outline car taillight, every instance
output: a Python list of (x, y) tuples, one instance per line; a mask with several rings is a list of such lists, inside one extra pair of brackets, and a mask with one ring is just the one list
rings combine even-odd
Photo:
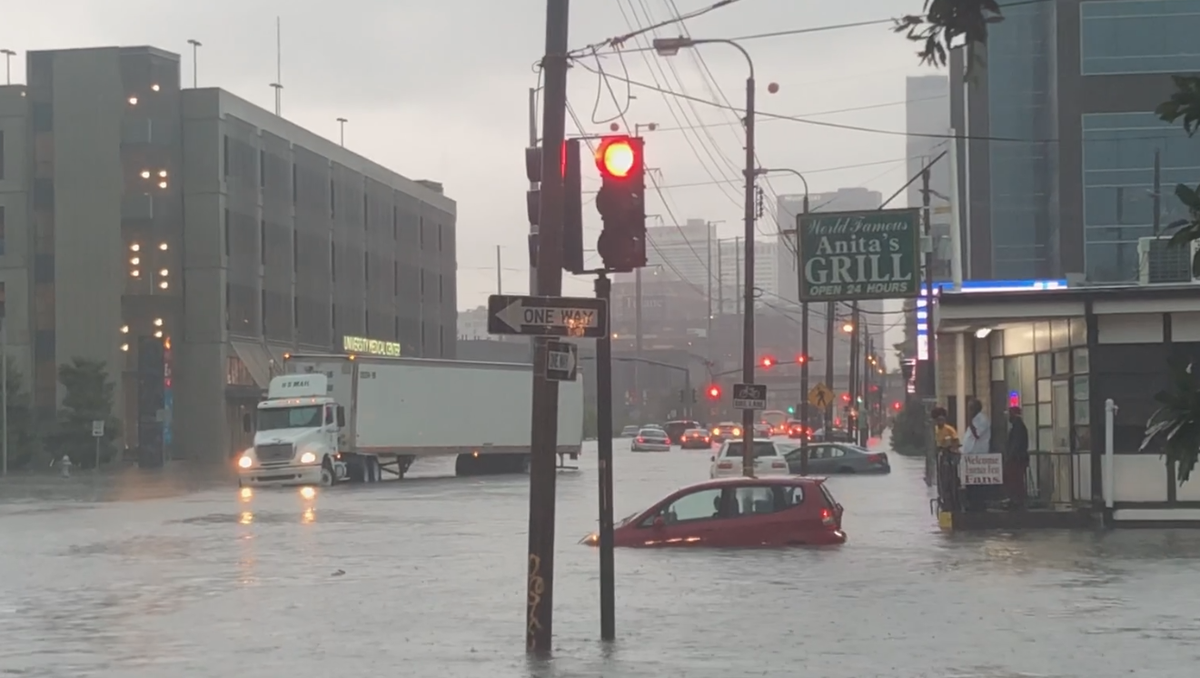
[(724, 461), (717, 464), (717, 468), (723, 470), (728, 470), (733, 468), (733, 463), (728, 461)]
[(640, 443), (645, 442), (643, 437), (640, 437), (640, 436), (635, 440)]
[(868, 463), (879, 463), (884, 460), (884, 456), (880, 454), (870, 454), (867, 458)]
[(829, 527), (836, 527), (836, 520), (833, 512), (827, 508), (821, 508), (821, 519), (824, 526)]

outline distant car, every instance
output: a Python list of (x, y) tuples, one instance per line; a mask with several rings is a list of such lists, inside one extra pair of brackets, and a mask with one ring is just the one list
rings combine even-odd
[[(616, 525), (613, 533), (615, 547), (748, 547), (810, 545), (841, 545), (847, 540), (842, 528), (843, 509), (826, 486), (823, 478), (787, 476), (783, 477), (753, 478), (742, 477), (710, 480), (680, 489), (646, 510), (627, 517)], [(591, 533), (580, 542), (592, 546), (598, 545), (598, 535)]]
[(663, 451), (669, 451), (671, 446), (670, 441), (665, 432), (658, 429), (644, 428), (639, 430), (631, 445), (631, 451), (638, 452)]
[(687, 430), (703, 428), (700, 422), (692, 420), (674, 420), (666, 423), (662, 428), (668, 435), (673, 444), (681, 444), (683, 435)]
[(789, 420), (786, 425), (786, 435), (791, 439), (803, 439), (807, 437), (811, 440), (813, 432), (812, 428), (806, 425), (802, 422), (798, 420)]
[(769, 424), (763, 423), (757, 423), (753, 425), (753, 434), (755, 438), (770, 438), (774, 433), (772, 428)]
[(682, 449), (710, 449), (712, 442), (712, 437), (708, 430), (700, 428), (693, 428), (686, 431), (682, 434), (680, 444)]
[[(883, 474), (890, 473), (890, 464), (887, 454), (882, 452), (872, 452), (857, 445), (842, 443), (817, 443), (808, 446), (809, 457), (808, 470), (809, 474)], [(801, 450), (797, 448), (786, 454), (790, 471), (794, 474), (800, 473)]]
[[(756, 476), (791, 475), (786, 456), (795, 446), (782, 441), (774, 441), (768, 438), (758, 438), (753, 440), (753, 451), (755, 459), (755, 472)], [(709, 478), (734, 477), (742, 475), (742, 440), (726, 440), (712, 460)]]
[(832, 428), (832, 433), (827, 437), (824, 428), (818, 429), (814, 434), (813, 439), (818, 441), (827, 442), (855, 443), (854, 439), (845, 428)]
[(733, 422), (721, 422), (711, 428), (713, 442), (719, 443), (732, 438), (741, 438), (742, 434), (741, 425)]
[(626, 426), (622, 429), (619, 437), (626, 438), (630, 438), (636, 436), (641, 427), (634, 425)]

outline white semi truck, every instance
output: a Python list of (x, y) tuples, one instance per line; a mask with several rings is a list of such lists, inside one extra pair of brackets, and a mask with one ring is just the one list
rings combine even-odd
[[(457, 476), (527, 472), (530, 448), (532, 367), (527, 364), (489, 363), (430, 359), (382, 358), (353, 355), (289, 355), (285, 361), (285, 374), (271, 379), (266, 400), (258, 404), (253, 447), (238, 456), (239, 480), (243, 486), (300, 485), (332, 485), (343, 482), (378, 482), (386, 475), (401, 479), (416, 458), (455, 455)], [(583, 397), (581, 381), (559, 383), (558, 458), (578, 459), (583, 433)]]

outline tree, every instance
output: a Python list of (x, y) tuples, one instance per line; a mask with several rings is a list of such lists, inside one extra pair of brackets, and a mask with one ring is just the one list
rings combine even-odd
[[(34, 430), (30, 397), (24, 386), (22, 376), (14, 362), (10, 357), (7, 367), (7, 400), (6, 404), (8, 432), (8, 465), (10, 469), (18, 469), (28, 465), (36, 453), (37, 442)], [(0, 433), (4, 430), (0, 426)]]
[(902, 455), (924, 457), (933, 446), (932, 424), (929, 414), (922, 402), (915, 398), (909, 398), (893, 422), (891, 439), (892, 449)]
[(92, 435), (93, 421), (101, 420), (105, 422), (104, 436), (100, 439), (100, 455), (102, 463), (113, 458), (116, 450), (114, 441), (119, 434), (119, 422), (113, 414), (114, 384), (109, 380), (105, 362), (73, 357), (71, 362), (59, 366), (59, 382), (65, 387), (66, 391), (53, 434), (50, 438), (52, 453), (57, 457), (69, 455), (73, 463), (81, 468), (94, 467), (96, 454), (96, 440)]

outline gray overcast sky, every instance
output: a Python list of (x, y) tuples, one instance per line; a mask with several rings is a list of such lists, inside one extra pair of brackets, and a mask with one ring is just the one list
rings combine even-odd
[[(440, 180), (458, 204), (459, 308), (474, 308), (495, 290), (495, 245), (503, 246), (505, 291), (520, 292), (526, 289), (523, 150), (527, 140), (527, 92), (537, 78), (531, 68), (543, 51), (545, 0), (337, 0), (209, 0), (200, 4), (173, 0), (60, 0), (46, 4), (7, 0), (0, 25), (0, 46), (21, 52), (13, 62), (14, 80), (23, 80), (25, 50), (87, 46), (148, 44), (183, 54), (184, 86), (190, 86), (192, 62), (188, 38), (200, 39), (199, 85), (224, 88), (271, 109), (275, 76), (275, 16), (283, 18), (283, 112), (285, 117), (335, 140), (338, 116), (348, 118), (347, 146), (410, 177)], [(904, 128), (904, 76), (936, 72), (918, 65), (913, 44), (879, 25), (749, 41), (744, 44), (756, 62), (759, 110), (794, 115), (870, 106), (866, 110), (811, 116), (818, 120), (900, 131)], [(661, 169), (664, 186), (726, 180), (736, 183), (667, 189), (667, 207), (651, 194), (648, 213), (722, 221), (723, 238), (739, 234), (741, 133), (734, 113), (702, 104), (669, 106), (664, 95), (636, 88), (626, 116), (629, 124), (654, 122), (666, 128), (701, 123), (721, 125), (695, 133), (660, 131), (647, 135), (647, 165)], [(807, 172), (812, 192), (863, 185), (890, 195), (904, 182), (904, 137), (832, 129), (787, 121), (761, 121), (757, 146), (762, 164)], [(921, 11), (923, 0), (743, 0), (685, 24), (693, 37), (728, 37), (875, 20)], [(572, 3), (571, 46), (577, 47), (630, 31), (626, 18), (641, 26), (712, 4), (712, 0), (577, 0)], [(669, 60), (635, 52), (623, 59), (632, 80), (669, 83), (670, 89), (712, 101), (720, 100), (703, 79), (700, 63), (688, 52)], [(724, 95), (739, 106), (744, 100), (745, 62), (729, 46), (711, 45), (699, 52)], [(609, 125), (591, 123), (598, 78), (578, 66), (570, 72), (570, 100), (588, 132), (606, 131)], [(563, 293), (590, 295), (591, 282), (567, 277)], [(795, 178), (780, 177), (770, 182), (777, 193), (802, 192)], [(605, 121), (618, 111), (605, 91), (594, 119)], [(592, 206), (584, 205), (592, 243), (599, 225)], [(585, 190), (599, 183), (590, 164), (585, 164)], [(827, 172), (813, 170), (884, 161), (896, 162)], [(602, 63), (609, 72), (621, 73), (621, 63), (611, 56)], [(779, 93), (767, 94), (766, 84), (779, 83)], [(623, 101), (624, 85), (612, 82)], [(660, 34), (679, 35), (675, 26)]]

